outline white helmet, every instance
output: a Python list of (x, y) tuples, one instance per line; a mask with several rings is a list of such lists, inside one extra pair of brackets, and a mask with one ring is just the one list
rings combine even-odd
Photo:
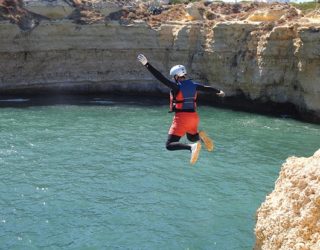
[(186, 68), (182, 65), (176, 65), (172, 67), (170, 71), (170, 76), (174, 77), (174, 76), (178, 75), (177, 76), (181, 77), (187, 74)]

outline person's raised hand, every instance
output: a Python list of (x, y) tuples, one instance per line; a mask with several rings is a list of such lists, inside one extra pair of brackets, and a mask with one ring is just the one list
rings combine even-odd
[(139, 54), (137, 57), (138, 61), (142, 62), (141, 63), (141, 64), (146, 65), (148, 62), (147, 58), (142, 54)]
[(217, 93), (217, 96), (221, 97), (225, 97), (225, 94), (221, 89), (219, 93)]

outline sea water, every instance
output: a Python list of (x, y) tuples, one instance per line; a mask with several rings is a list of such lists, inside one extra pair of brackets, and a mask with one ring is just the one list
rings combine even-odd
[(119, 103), (108, 99), (98, 98), (79, 105), (60, 105), (0, 108), (0, 249), (210, 249), (225, 250), (252, 249), (254, 242), (255, 212), (272, 190), (282, 165), (288, 156), (310, 157), (320, 146), (320, 126), (289, 119), (270, 117), (203, 106), (198, 109), (201, 119), (200, 128), (204, 130), (214, 139), (216, 147), (215, 152), (208, 152), (203, 148), (195, 166), (189, 166), (190, 153), (186, 151), (166, 152), (165, 143), (172, 118), (165, 105), (152, 105), (145, 103)]

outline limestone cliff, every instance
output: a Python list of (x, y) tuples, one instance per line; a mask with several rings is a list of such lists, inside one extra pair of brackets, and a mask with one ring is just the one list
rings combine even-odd
[[(122, 7), (111, 3), (107, 6), (82, 5), (74, 1), (51, 1), (46, 6), (50, 11), (46, 12), (44, 6), (35, 4), (36, 1), (16, 1), (20, 4), (16, 5), (17, 15), (10, 13), (11, 9), (5, 9), (0, 16), (0, 88), (1, 93), (13, 93), (40, 92), (49, 90), (82, 93), (98, 92), (108, 93), (117, 91), (159, 93), (167, 91), (162, 85), (156, 82), (136, 60), (137, 53), (144, 53), (153, 65), (166, 74), (171, 66), (178, 64), (185, 64), (191, 77), (196, 80), (223, 89), (227, 94), (225, 105), (230, 100), (247, 100), (251, 104), (292, 104), (302, 117), (315, 122), (320, 121), (320, 23), (317, 15), (309, 18), (303, 16), (295, 9), (286, 5), (276, 5), (271, 8), (267, 6), (214, 4), (206, 5), (199, 3), (187, 6), (165, 7), (160, 15), (151, 15), (144, 6)], [(259, 14), (264, 8), (269, 9), (268, 16)], [(94, 1), (97, 5), (103, 1)], [(241, 102), (236, 103), (241, 106)]]
[(312, 157), (304, 158), (290, 157), (282, 167), (279, 178), (276, 182), (274, 190), (266, 199), (257, 212), (257, 222), (255, 230), (256, 236), (256, 241), (255, 250), (263, 249), (268, 250), (272, 249), (313, 250), (320, 249), (320, 149)]

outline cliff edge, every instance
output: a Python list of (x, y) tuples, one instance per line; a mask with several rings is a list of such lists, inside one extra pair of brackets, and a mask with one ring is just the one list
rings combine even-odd
[(304, 250), (315, 250), (320, 249), (320, 148), (314, 155), (308, 158), (304, 158), (290, 157), (282, 167), (279, 178), (277, 179), (274, 190), (271, 194), (267, 196), (265, 201), (257, 211), (257, 221), (255, 229), (256, 239), (255, 250), (285, 249)]
[(167, 92), (166, 88), (153, 79), (150, 75), (136, 60), (137, 54), (144, 53), (153, 65), (166, 75), (172, 65), (181, 64), (187, 66), (189, 75), (195, 80), (224, 90), (228, 96), (220, 101), (211, 96), (207, 96), (209, 101), (232, 107), (256, 110), (263, 106), (271, 112), (277, 112), (283, 107), (289, 107), (286, 111), (293, 113), (302, 119), (320, 123), (320, 14), (316, 11), (306, 15), (289, 4), (270, 4), (246, 3), (238, 4), (216, 3), (208, 1), (186, 4), (153, 6), (139, 1), (61, 0), (0, 0), (0, 90), (2, 94), (56, 92), (71, 93), (150, 93), (157, 94)]

